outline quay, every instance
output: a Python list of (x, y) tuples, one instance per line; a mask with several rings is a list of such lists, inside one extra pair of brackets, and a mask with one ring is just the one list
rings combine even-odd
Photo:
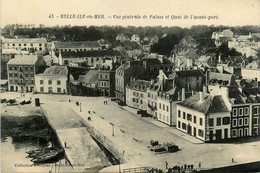
[[(56, 132), (61, 144), (64, 147), (67, 158), (72, 165), (85, 165), (81, 167), (74, 167), (79, 173), (90, 167), (101, 165), (105, 168), (99, 172), (118, 172), (128, 168), (143, 167), (155, 167), (159, 169), (165, 170), (165, 161), (169, 163), (169, 167), (176, 165), (193, 164), (195, 169), (198, 169), (198, 162), (202, 165), (200, 170), (209, 170), (213, 168), (231, 167), (237, 165), (245, 164), (253, 162), (258, 162), (260, 159), (260, 141), (258, 140), (236, 144), (237, 143), (216, 143), (212, 144), (204, 143), (186, 134), (181, 133), (173, 127), (170, 127), (150, 118), (143, 118), (139, 115), (134, 114), (125, 109), (108, 100), (108, 105), (104, 105), (104, 101), (108, 98), (75, 97), (67, 97), (66, 99), (47, 101), (40, 105), (49, 123)], [(158, 154), (150, 151), (147, 146), (149, 146), (150, 140), (157, 140), (161, 143), (170, 142), (174, 142), (179, 146), (181, 150), (175, 153), (168, 153)], [(111, 165), (105, 157), (103, 153), (99, 153), (100, 158), (90, 163), (89, 159), (97, 150), (97, 145), (91, 137), (95, 139), (115, 156), (120, 161), (120, 165)], [(92, 143), (94, 147), (88, 151), (88, 143)], [(80, 106), (75, 104), (77, 101), (80, 102)], [(232, 163), (232, 157), (236, 161)], [(65, 148), (64, 141), (67, 145)], [(70, 98), (70, 102), (67, 100)]]

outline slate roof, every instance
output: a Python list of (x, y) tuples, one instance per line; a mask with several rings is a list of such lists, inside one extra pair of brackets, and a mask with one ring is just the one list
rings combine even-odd
[(176, 73), (176, 76), (180, 78), (184, 77), (197, 76), (204, 76), (204, 75), (201, 70), (185, 70), (183, 71), (176, 71), (172, 73), (169, 77), (169, 78), (173, 78), (175, 75)]
[(68, 70), (66, 66), (52, 66), (50, 67), (45, 70), (43, 74), (45, 75), (52, 76), (67, 76), (68, 72)]
[(19, 38), (17, 39), (4, 39), (3, 42), (6, 43), (44, 43), (42, 42), (46, 43), (44, 42), (48, 43), (47, 42), (46, 38)]
[(221, 73), (211, 72), (209, 74), (209, 83), (214, 85), (215, 84), (223, 85), (228, 86), (235, 84), (235, 80), (232, 74), (225, 74)]
[(150, 85), (150, 81), (141, 80), (138, 80), (134, 81), (130, 81), (127, 86), (127, 88), (140, 91), (146, 92), (147, 89)]
[(83, 83), (90, 84), (95, 84), (97, 83), (99, 79), (98, 80), (99, 71), (97, 70), (91, 70), (85, 75), (79, 75), (78, 81)]
[(97, 41), (85, 41), (83, 42), (56, 42), (54, 43), (56, 48), (101, 48), (101, 44)]
[(218, 95), (216, 96), (212, 96), (208, 94), (203, 93), (204, 95), (204, 99), (201, 103), (200, 100), (200, 93), (197, 93), (192, 96), (188, 98), (181, 102), (177, 103), (179, 105), (195, 110), (204, 114), (213, 113), (225, 112), (229, 112), (229, 111), (222, 97), (223, 96)]
[(33, 65), (37, 62), (38, 58), (38, 57), (39, 56), (35, 55), (29, 54), (31, 55), (15, 55), (15, 58), (9, 60), (8, 64), (13, 65)]

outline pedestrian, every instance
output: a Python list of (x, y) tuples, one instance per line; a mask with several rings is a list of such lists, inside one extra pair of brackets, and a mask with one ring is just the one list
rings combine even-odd
[(234, 163), (234, 158), (232, 158), (232, 163)]
[(201, 168), (201, 162), (199, 162), (199, 168)]
[(104, 104), (105, 106), (105, 102), (104, 100)]
[(192, 163), (191, 166), (191, 170), (193, 170), (194, 165)]
[(188, 167), (188, 170), (190, 170), (190, 165), (186, 166)]
[(185, 163), (184, 168), (185, 172), (186, 171), (187, 165)]
[(66, 142), (64, 142), (64, 145), (66, 149), (67, 147)]
[(168, 168), (168, 163), (169, 162), (165, 161), (166, 167), (166, 171)]

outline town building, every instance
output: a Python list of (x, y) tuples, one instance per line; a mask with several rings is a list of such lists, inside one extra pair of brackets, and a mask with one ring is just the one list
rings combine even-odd
[(81, 42), (55, 42), (53, 43), (56, 51), (57, 50), (63, 52), (74, 52), (87, 51), (102, 50), (102, 45), (97, 41), (83, 41)]
[(209, 88), (204, 87), (203, 92), (196, 94), (177, 104), (177, 129), (189, 134), (202, 140), (206, 142), (218, 141), (237, 138), (259, 135), (259, 117), (260, 99), (259, 88), (258, 90), (258, 94), (248, 93), (243, 93), (236, 85), (230, 86), (217, 85), (209, 85)]
[[(230, 112), (229, 107), (225, 104), (227, 104), (227, 98), (222, 95), (211, 95), (204, 92), (199, 92), (181, 102), (177, 103), (177, 129), (201, 140), (207, 142), (218, 141), (216, 140), (226, 139), (230, 138)], [(225, 94), (227, 93), (222, 93)]]
[(98, 79), (98, 83), (97, 87), (99, 90), (100, 96), (105, 96), (114, 97), (115, 95), (114, 91), (115, 89), (115, 69), (113, 68), (109, 69), (111, 68), (105, 69), (106, 68), (101, 68), (99, 71)]
[(117, 35), (116, 40), (117, 41), (124, 42), (131, 39), (129, 39), (129, 38), (122, 33), (121, 33)]
[[(258, 79), (256, 80), (260, 83), (260, 63), (260, 59), (258, 59), (247, 65), (245, 67), (241, 69), (241, 74), (244, 79)], [(260, 86), (260, 84), (259, 84), (258, 86)]]
[(137, 63), (139, 62), (133, 62), (127, 61), (116, 69), (115, 80), (115, 93), (117, 101), (121, 104), (125, 104), (126, 98), (125, 100), (126, 94), (125, 86), (131, 81), (131, 78), (141, 79), (145, 79), (146, 75), (145, 74), (145, 70), (142, 66)]
[(143, 111), (147, 111), (147, 88), (149, 87), (150, 83), (149, 81), (141, 80), (136, 80), (134, 79), (128, 83), (126, 87), (126, 105)]
[(8, 77), (9, 91), (13, 91), (30, 92), (34, 91), (35, 87), (35, 75), (38, 73), (42, 72), (45, 68), (46, 63), (43, 59), (42, 55), (35, 55), (32, 54), (28, 55), (15, 55), (15, 58), (9, 60), (7, 64), (7, 71)]
[(150, 78), (151, 79), (155, 79), (159, 74), (159, 70), (162, 70), (166, 72), (171, 72), (173, 69), (173, 63), (168, 59), (162, 55), (154, 54), (150, 54), (148, 57), (141, 60), (143, 67), (147, 72), (147, 74)]
[(60, 66), (54, 65), (56, 66), (52, 66), (45, 69), (44, 73), (39, 74), (35, 75), (35, 90), (39, 93), (48, 93), (67, 94), (68, 92), (68, 70), (66, 66)]
[(249, 35), (240, 35), (234, 38), (228, 42), (228, 48), (234, 48), (234, 49), (247, 57), (257, 57), (260, 49), (260, 40), (259, 42), (260, 37), (260, 33), (249, 33)]
[(147, 89), (147, 113), (153, 117), (155, 119), (157, 119), (157, 98), (161, 83), (162, 82), (158, 81), (155, 84), (155, 82), (152, 78), (150, 86)]
[(233, 36), (234, 36), (233, 32), (229, 29), (226, 29), (221, 32), (213, 32), (211, 39), (215, 40), (215, 42), (216, 46), (220, 46), (221, 45), (223, 41), (228, 41), (232, 40)]
[(78, 82), (78, 84), (89, 88), (97, 88), (98, 83), (99, 79), (99, 70), (90, 70), (86, 73), (88, 74), (83, 75), (79, 75)]
[(46, 38), (6, 38), (2, 37), (2, 53), (5, 54), (28, 54), (29, 52), (46, 53), (47, 49), (47, 42)]
[(138, 34), (134, 34), (133, 36), (132, 34), (131, 41), (132, 42), (140, 43), (140, 36)]

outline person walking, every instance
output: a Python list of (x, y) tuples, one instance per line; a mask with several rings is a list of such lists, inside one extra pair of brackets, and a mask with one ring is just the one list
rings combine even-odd
[(165, 161), (166, 167), (166, 171), (168, 168), (168, 163), (169, 162)]

